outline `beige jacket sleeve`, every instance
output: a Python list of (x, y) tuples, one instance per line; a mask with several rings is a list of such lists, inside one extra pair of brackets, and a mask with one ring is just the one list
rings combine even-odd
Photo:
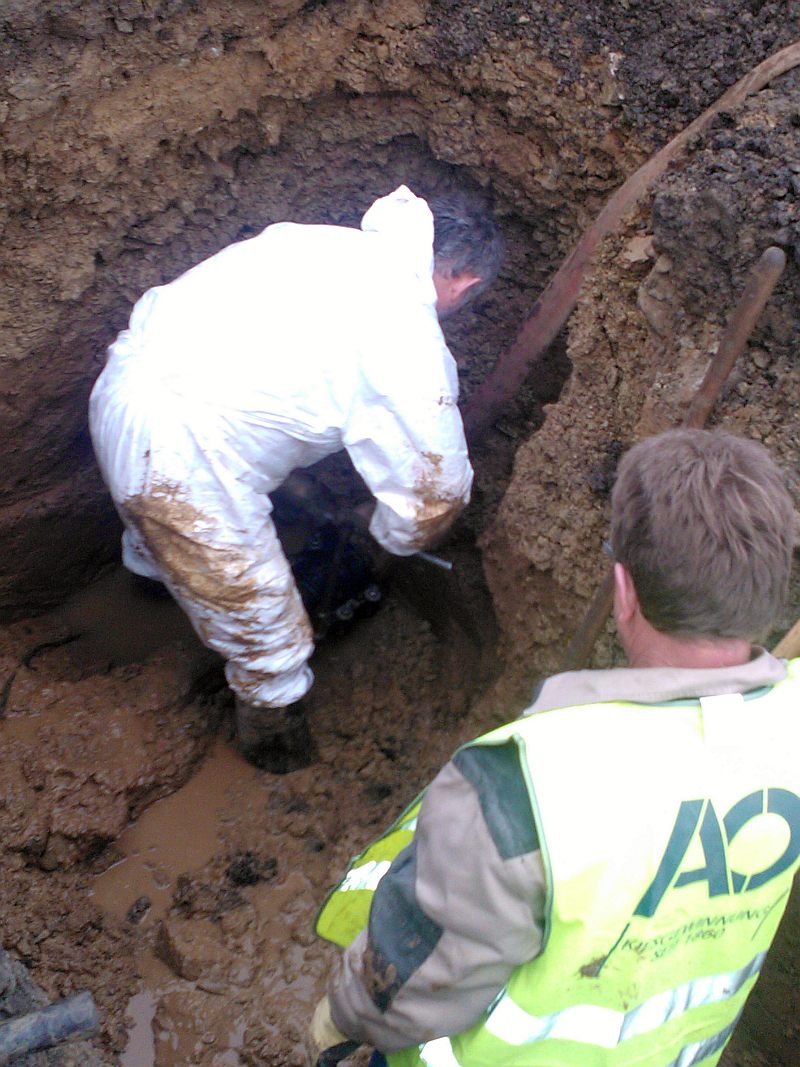
[(397, 857), (375, 892), (368, 928), (347, 950), (329, 989), (333, 1021), (350, 1037), (389, 1052), (464, 1030), (476, 1021), (501, 990), (514, 969), (540, 952), (545, 901), (545, 881), (533, 819), (514, 743), (499, 746), (465, 749), (448, 763), (429, 788), (421, 809), (415, 841)]

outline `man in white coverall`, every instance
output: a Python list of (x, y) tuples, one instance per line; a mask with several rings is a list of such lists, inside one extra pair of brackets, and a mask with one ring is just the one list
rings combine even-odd
[(308, 763), (312, 749), (300, 700), (312, 685), (313, 631), (272, 523), (270, 496), (292, 472), (344, 448), (377, 501), (369, 529), (376, 541), (390, 553), (409, 556), (445, 532), (469, 498), (472, 476), (457, 400), (457, 371), (438, 322), (494, 280), (502, 254), (502, 241), (482, 202), (460, 192), (428, 204), (403, 186), (372, 204), (358, 229), (328, 225), (273, 224), (256, 236), (227, 247), (167, 285), (152, 288), (135, 304), (128, 327), (116, 338), (90, 400), (90, 429), (101, 470), (124, 524), (123, 563), (133, 573), (163, 582), (185, 611), (204, 643), (225, 657), (227, 679), (236, 697), (237, 730), (243, 751), (256, 765), (282, 771)]

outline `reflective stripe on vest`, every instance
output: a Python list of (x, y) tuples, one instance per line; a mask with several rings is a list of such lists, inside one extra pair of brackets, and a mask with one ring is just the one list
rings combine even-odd
[(420, 1061), (428, 1067), (459, 1067), (459, 1063), (454, 1054), (449, 1038), (444, 1037), (428, 1042), (420, 1048)]
[(358, 867), (351, 868), (339, 888), (339, 892), (344, 892), (360, 890), (369, 890), (374, 892), (381, 879), (391, 866), (391, 861), (387, 859), (382, 861), (371, 861)]
[[(692, 1067), (717, 1052), (722, 1050), (730, 1037), (738, 1022), (738, 1015), (735, 1020), (716, 1034), (702, 1041), (685, 1046), (677, 1057), (663, 1067)], [(420, 1062), (427, 1067), (462, 1067), (455, 1055), (449, 1038), (439, 1038), (420, 1047), (419, 1054)]]
[[(380, 881), (391, 865), (391, 860), (385, 859), (381, 861), (370, 861), (360, 866), (350, 868), (338, 889), (339, 892), (344, 892), (360, 890), (369, 890), (374, 892)], [(412, 834), (416, 831), (417, 819), (416, 815), (412, 818), (406, 819), (397, 826), (395, 830), (408, 832)]]
[(654, 996), (625, 1013), (594, 1005), (574, 1005), (545, 1017), (533, 1016), (526, 1012), (506, 994), (497, 1001), (484, 1024), (486, 1030), (506, 1043), (515, 1046), (551, 1038), (558, 1038), (610, 1048), (654, 1029), (699, 1006), (718, 1003), (734, 996), (744, 985), (758, 974), (767, 955), (761, 951), (746, 966), (735, 972), (700, 978)]

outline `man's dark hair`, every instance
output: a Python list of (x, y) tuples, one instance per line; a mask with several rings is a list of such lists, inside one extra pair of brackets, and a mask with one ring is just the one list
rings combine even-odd
[(626, 566), (632, 578), (644, 616), (658, 630), (665, 633), (758, 639), (765, 637), (783, 605), (789, 583), (795, 522), (793, 506), (779, 468), (763, 445), (723, 431), (678, 428), (639, 442), (622, 459), (612, 497), (612, 546), (615, 558)]
[(428, 202), (434, 218), (434, 252), (436, 269), (442, 275), (449, 276), (467, 271), (482, 279), (470, 291), (471, 298), (487, 288), (496, 278), (505, 253), (505, 243), (493, 218), (488, 202), (479, 194), (461, 190), (431, 197)]

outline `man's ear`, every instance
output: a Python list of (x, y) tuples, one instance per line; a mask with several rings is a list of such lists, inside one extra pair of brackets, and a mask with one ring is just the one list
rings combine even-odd
[(481, 278), (470, 271), (463, 271), (459, 273), (451, 275), (450, 281), (453, 288), (454, 295), (460, 302), (472, 288), (480, 282)]
[(437, 310), (440, 317), (447, 317), (462, 306), (467, 298), (469, 291), (480, 282), (481, 278), (470, 271), (451, 273), (435, 268), (433, 274), (433, 280), (437, 295)]
[(639, 610), (638, 596), (630, 573), (623, 563), (614, 562), (614, 612), (617, 625), (628, 623), (636, 615)]

